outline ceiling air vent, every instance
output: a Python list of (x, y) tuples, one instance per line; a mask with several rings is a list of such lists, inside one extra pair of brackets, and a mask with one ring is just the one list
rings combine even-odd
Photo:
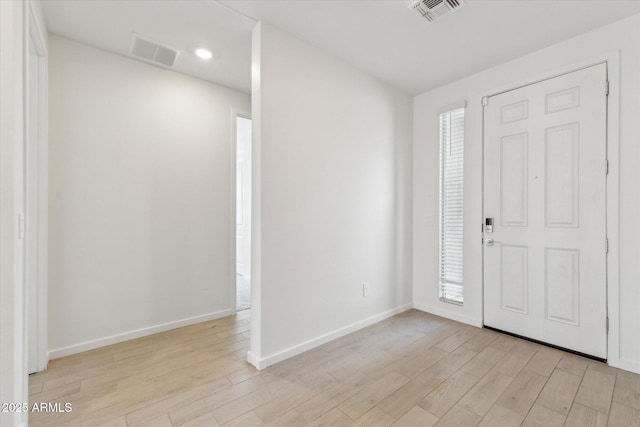
[(160, 44), (151, 40), (143, 38), (139, 35), (134, 33), (132, 37), (131, 50), (131, 55), (146, 62), (165, 68), (172, 68), (179, 54), (179, 51)]
[(465, 4), (465, 0), (419, 0), (409, 5), (412, 8), (424, 18), (430, 22), (434, 21), (441, 18), (445, 15), (458, 9)]

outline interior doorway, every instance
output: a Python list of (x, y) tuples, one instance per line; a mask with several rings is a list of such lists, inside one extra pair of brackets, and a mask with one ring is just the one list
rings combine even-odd
[(246, 310), (250, 308), (251, 270), (251, 119), (237, 114), (236, 119), (236, 225), (236, 311)]

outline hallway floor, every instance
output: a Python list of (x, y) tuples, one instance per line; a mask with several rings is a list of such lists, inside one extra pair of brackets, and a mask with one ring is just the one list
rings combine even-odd
[(70, 402), (74, 409), (68, 413), (31, 413), (29, 426), (261, 426), (388, 426), (545, 426), (640, 426), (640, 376), (560, 351), (491, 331), (476, 328), (414, 310), (406, 312), (261, 371), (257, 371), (246, 362), (250, 310), (237, 315), (174, 330), (51, 361), (48, 371), (30, 376), (30, 402)]

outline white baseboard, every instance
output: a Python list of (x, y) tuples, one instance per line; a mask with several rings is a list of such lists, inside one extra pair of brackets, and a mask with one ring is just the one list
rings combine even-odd
[[(23, 427), (27, 427), (28, 423), (28, 412), (4, 412), (0, 414), (0, 426)], [(14, 402), (22, 403), (22, 402), (26, 403), (26, 399), (23, 398), (14, 400)], [(31, 406), (32, 402), (29, 402), (29, 409)]]
[(220, 311), (165, 323), (115, 335), (55, 349), (49, 351), (48, 356), (49, 360), (58, 358), (94, 349), (117, 343), (174, 329), (195, 324), (228, 316), (233, 314), (231, 309)]
[(336, 339), (391, 317), (395, 315), (406, 311), (412, 308), (412, 304), (409, 303), (362, 320), (307, 341), (271, 355), (261, 358), (250, 351), (247, 356), (247, 361), (260, 370), (329, 342)]
[[(5, 419), (0, 419), (0, 425), (4, 426), (5, 424), (1, 423), (4, 421), (10, 420), (12, 426), (15, 427), (28, 427), (27, 413), (20, 413), (8, 414), (6, 413), (2, 415), (6, 415), (8, 417)], [(13, 416), (13, 419), (10, 418)], [(7, 426), (9, 425), (8, 423)]]
[(252, 364), (256, 369), (261, 370), (267, 367), (267, 366), (263, 358), (262, 360), (257, 357), (253, 352), (249, 351), (248, 351), (247, 355), (247, 359), (248, 363)]
[(413, 302), (413, 308), (418, 310), (463, 323), (473, 326), (478, 327), (482, 327), (483, 323), (481, 319), (477, 319), (469, 316), (451, 311), (444, 309), (417, 302)]
[(622, 358), (619, 359), (615, 360), (610, 359), (607, 361), (610, 366), (635, 373), (640, 374), (640, 361), (633, 361)]

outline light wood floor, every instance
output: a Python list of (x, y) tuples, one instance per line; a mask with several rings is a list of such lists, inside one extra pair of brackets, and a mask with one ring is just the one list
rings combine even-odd
[(71, 402), (74, 408), (70, 413), (31, 413), (30, 426), (158, 426), (340, 426), (476, 426), (640, 426), (640, 375), (611, 368), (603, 364), (491, 331), (480, 329), (412, 310), (259, 372), (245, 362), (248, 345), (248, 312), (131, 341), (52, 361), (48, 371), (30, 376), (31, 402)]

